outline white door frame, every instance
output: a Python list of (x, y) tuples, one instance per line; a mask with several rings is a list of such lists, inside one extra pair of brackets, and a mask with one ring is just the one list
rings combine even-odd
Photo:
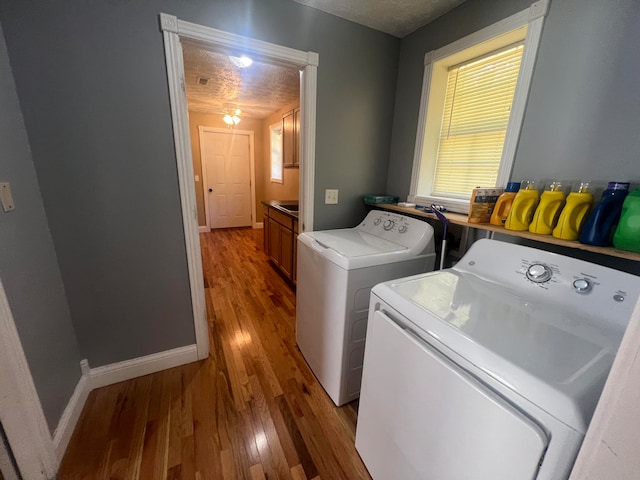
[(200, 157), (203, 180), (203, 191), (205, 208), (206, 226), (210, 231), (211, 227), (208, 194), (208, 182), (206, 162), (204, 157), (203, 138), (203, 133), (208, 132), (229, 135), (240, 135), (249, 137), (249, 141), (250, 179), (251, 216), (252, 228), (257, 228), (255, 181), (255, 167), (254, 144), (254, 132), (247, 130), (239, 130), (235, 129), (231, 130), (223, 128), (203, 126), (198, 127), (199, 133)]
[(189, 131), (188, 111), (184, 80), (184, 66), (180, 39), (184, 38), (206, 43), (230, 52), (254, 55), (271, 62), (298, 68), (302, 71), (301, 92), (301, 104), (300, 221), (301, 231), (313, 231), (315, 152), (315, 132), (318, 54), (314, 52), (305, 52), (183, 21), (172, 15), (160, 13), (160, 26), (163, 33), (178, 175), (189, 276), (198, 359), (206, 358), (209, 353), (209, 342), (201, 254), (200, 249), (193, 167)]
[(0, 280), (0, 384), (2, 388), (0, 395), (0, 418), (16, 462), (24, 479), (50, 479), (55, 478), (59, 463), (53, 442), (20, 340), (1, 279)]

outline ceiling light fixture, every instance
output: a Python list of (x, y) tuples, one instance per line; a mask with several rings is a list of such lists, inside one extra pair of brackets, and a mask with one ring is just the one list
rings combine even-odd
[(223, 121), (228, 125), (230, 126), (234, 126), (238, 124), (241, 120), (242, 119), (238, 116), (241, 114), (241, 110), (237, 108), (231, 113), (224, 113), (223, 117)]
[(236, 66), (240, 68), (246, 68), (252, 65), (253, 61), (252, 59), (247, 56), (243, 55), (239, 57), (235, 56), (230, 56), (228, 57), (232, 63)]

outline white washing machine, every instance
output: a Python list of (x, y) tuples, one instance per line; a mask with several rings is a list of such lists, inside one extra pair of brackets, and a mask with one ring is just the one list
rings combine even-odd
[(560, 480), (568, 477), (640, 291), (640, 277), (536, 249), (490, 240), (479, 240), (454, 268), (384, 283), (372, 289), (363, 377), (355, 446), (374, 479), (485, 480)]
[(370, 291), (373, 286), (384, 281), (433, 270), (435, 259), (433, 229), (428, 223), (401, 215), (382, 211), (371, 211), (356, 228), (301, 233), (298, 237), (297, 264), (296, 339), (300, 350), (315, 375), (333, 401), (338, 406), (358, 398), (360, 390)]

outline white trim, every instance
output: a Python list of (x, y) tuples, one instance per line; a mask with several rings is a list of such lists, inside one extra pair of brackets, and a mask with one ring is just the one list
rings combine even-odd
[(524, 48), (519, 75), (514, 94), (512, 109), (507, 128), (507, 132), (513, 132), (506, 136), (500, 166), (497, 177), (496, 186), (505, 185), (509, 182), (515, 159), (516, 151), (519, 140), (524, 117), (524, 113), (529, 93), (532, 76), (543, 27), (544, 17), (539, 17), (529, 23), (525, 40)]
[[(407, 200), (414, 203), (427, 204), (439, 199), (426, 196), (419, 196), (418, 192), (429, 97), (434, 62), (441, 60), (527, 25), (527, 30), (522, 60), (511, 112), (496, 185), (504, 185), (509, 181), (515, 158), (516, 149), (519, 139), (534, 66), (540, 41), (543, 23), (549, 7), (549, 0), (540, 0), (526, 9), (438, 49), (426, 53), (424, 59), (425, 67), (424, 71), (417, 130), (409, 194)], [(440, 199), (439, 203), (453, 211), (468, 211), (468, 201), (461, 202), (454, 199)]]
[(91, 381), (89, 376), (88, 363), (86, 359), (80, 362), (80, 365), (82, 374), (66, 407), (58, 423), (53, 436), (53, 442), (59, 460), (61, 461), (81, 414), (91, 389)]
[(4, 289), (0, 279), (0, 384), (2, 388), (0, 395), (0, 417), (16, 462), (24, 479), (46, 479), (55, 477), (59, 463), (51, 436), (21, 343)]
[(300, 141), (301, 145), (300, 150), (301, 159), (299, 176), (301, 183), (299, 203), (300, 232), (306, 232), (313, 231), (314, 225), (314, 201), (315, 167), (316, 119), (317, 68), (319, 61), (318, 54), (309, 51), (309, 63), (301, 74), (300, 97)]
[(188, 267), (194, 322), (194, 327), (199, 359), (207, 358), (210, 350), (205, 297), (204, 290), (203, 270), (199, 236), (193, 166), (192, 160), (187, 106), (184, 82), (184, 71), (181, 46), (179, 36), (168, 28), (177, 28), (177, 20), (173, 17), (161, 14), (161, 23), (163, 31), (174, 139), (176, 153), (179, 185)]
[[(141, 357), (95, 368), (90, 368), (87, 359), (80, 361), (80, 368), (82, 375), (59, 421), (53, 437), (52, 447), (60, 461), (63, 457), (89, 395), (92, 390), (120, 382), (198, 361), (197, 345), (194, 344)], [(25, 476), (24, 478), (42, 478)], [(51, 474), (48, 478), (54, 478)]]
[(318, 53), (305, 52), (202, 26), (179, 20), (174, 16), (162, 13), (158, 16), (163, 34), (173, 129), (187, 258), (194, 319), (194, 326), (199, 359), (206, 358), (210, 352), (201, 254), (199, 240), (195, 190), (186, 96), (184, 85), (184, 68), (180, 38), (188, 38), (234, 51), (254, 54), (269, 62), (280, 63), (302, 69), (300, 105), (301, 109), (300, 216), (301, 231), (313, 231), (315, 155), (315, 139)]
[(120, 362), (90, 369), (91, 390), (98, 388), (150, 374), (163, 370), (194, 362), (199, 360), (197, 345), (194, 344)]
[(200, 157), (203, 180), (203, 189), (205, 208), (205, 213), (208, 229), (211, 230), (211, 225), (209, 203), (207, 194), (209, 189), (207, 172), (206, 167), (206, 163), (203, 152), (203, 133), (208, 132), (234, 136), (235, 135), (249, 136), (249, 140), (250, 180), (251, 214), (251, 226), (255, 223), (257, 219), (256, 205), (255, 180), (255, 163), (254, 132), (249, 130), (241, 130), (235, 129), (231, 130), (223, 128), (203, 126), (198, 126), (199, 135)]
[(199, 233), (207, 233), (211, 231), (211, 230), (208, 226), (204, 225), (206, 226), (199, 226)]
[(426, 118), (428, 108), (428, 101), (431, 82), (432, 65), (434, 60), (434, 51), (425, 53), (425, 66), (423, 76), (423, 80), (418, 121), (418, 129), (416, 137), (416, 142), (414, 148), (414, 152), (410, 190), (408, 201), (415, 203), (416, 193), (418, 189), (422, 152), (424, 142)]

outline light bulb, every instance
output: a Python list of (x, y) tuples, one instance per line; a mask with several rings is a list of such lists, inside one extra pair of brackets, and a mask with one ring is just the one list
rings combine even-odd
[(229, 56), (229, 58), (233, 64), (240, 68), (246, 68), (252, 65), (253, 61), (252, 59), (244, 55), (243, 55), (239, 57), (235, 56)]

